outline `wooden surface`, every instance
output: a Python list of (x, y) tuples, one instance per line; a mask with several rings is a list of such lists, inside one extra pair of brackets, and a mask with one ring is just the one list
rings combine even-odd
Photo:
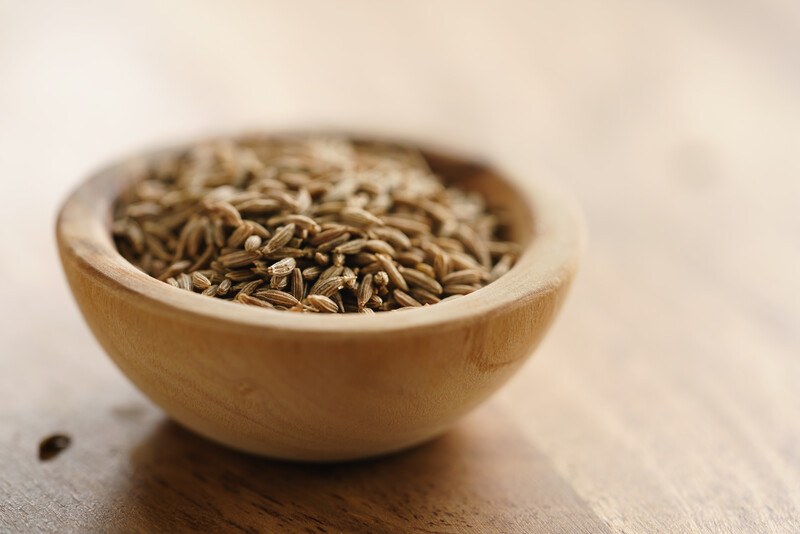
[[(353, 3), (229, 4), (139, 2), (113, 8), (101, 3), (0, 2), (0, 160), (3, 164), (0, 254), (0, 531), (119, 531), (222, 530), (486, 532), (797, 532), (800, 528), (800, 187), (797, 147), (800, 140), (800, 16), (796, 2), (574, 2), (551, 3)], [(128, 383), (94, 342), (71, 299), (58, 264), (53, 236), (54, 210), (70, 188), (98, 164), (147, 146), (221, 130), (307, 125), (338, 126), (424, 137), (488, 155), (513, 172), (549, 176), (580, 198), (587, 216), (590, 246), (567, 306), (537, 354), (497, 396), (442, 439), (401, 455), (371, 462), (320, 467), (275, 463), (225, 451), (175, 426)], [(39, 441), (57, 431), (72, 436), (71, 446), (45, 463), (38, 460)]]

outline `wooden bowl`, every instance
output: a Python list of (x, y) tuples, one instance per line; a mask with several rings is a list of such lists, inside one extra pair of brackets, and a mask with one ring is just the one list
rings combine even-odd
[[(93, 333), (120, 369), (147, 395), (177, 421), (207, 438), (244, 451), (284, 459), (319, 461), (353, 459), (401, 450), (441, 434), (505, 383), (528, 358), (549, 327), (567, 292), (581, 249), (582, 231), (572, 204), (550, 190), (527, 182), (511, 182), (481, 164), (425, 151), (433, 170), (462, 187), (481, 191), (492, 205), (501, 206), (511, 215), (510, 238), (524, 245), (524, 252), (511, 271), (493, 283), (465, 297), (420, 309), (364, 315), (299, 314), (240, 305), (180, 290), (138, 271), (117, 252), (110, 233), (112, 204), (130, 179), (124, 163), (111, 166), (89, 178), (65, 201), (56, 225), (62, 263), (76, 300)], [(165, 150), (145, 157), (168, 154)]]

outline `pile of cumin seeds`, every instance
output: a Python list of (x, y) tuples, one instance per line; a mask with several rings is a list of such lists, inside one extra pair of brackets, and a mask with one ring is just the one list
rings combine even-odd
[(116, 204), (112, 231), (120, 254), (142, 271), (177, 288), (248, 305), (300, 312), (342, 313), (349, 312), (370, 313), (425, 306), (466, 295), (500, 277), (512, 267), (520, 250), (517, 244), (496, 239), (503, 227), (501, 216), (488, 210), (481, 195), (447, 186), (429, 167), (421, 152), (408, 147), (376, 143), (352, 142), (344, 138), (296, 137), (292, 138), (215, 141), (196, 145), (186, 151), (142, 164)]

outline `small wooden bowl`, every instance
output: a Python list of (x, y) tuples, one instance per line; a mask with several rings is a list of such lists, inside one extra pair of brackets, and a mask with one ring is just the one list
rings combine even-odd
[[(240, 305), (179, 290), (138, 271), (117, 252), (110, 233), (112, 204), (130, 179), (124, 163), (113, 165), (90, 178), (65, 201), (56, 225), (62, 263), (76, 300), (95, 336), (121, 370), (146, 394), (178, 422), (210, 439), (244, 451), (284, 459), (319, 461), (354, 459), (401, 450), (439, 435), (505, 383), (522, 365), (548, 329), (567, 292), (581, 250), (581, 225), (572, 204), (550, 190), (525, 182), (510, 182), (484, 166), (457, 158), (425, 151), (432, 168), (450, 182), (484, 193), (491, 205), (500, 206), (510, 215), (510, 238), (524, 245), (524, 252), (510, 272), (488, 286), (462, 298), (421, 309), (365, 315), (299, 314)], [(162, 156), (172, 151), (161, 151), (144, 157)]]

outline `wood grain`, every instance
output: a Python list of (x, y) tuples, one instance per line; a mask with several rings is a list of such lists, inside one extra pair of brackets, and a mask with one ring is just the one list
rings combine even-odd
[[(526, 532), (800, 532), (800, 257), (798, 77), (800, 21), (796, 2), (642, 2), (554, 2), (363, 4), (349, 11), (331, 3), (210, 5), (138, 2), (122, 8), (73, 1), (68, 8), (37, 2), (0, 3), (0, 154), (3, 165), (4, 204), (0, 212), (0, 273), (4, 282), (0, 327), (0, 531), (164, 531), (185, 528), (311, 531), (363, 530)], [(315, 468), (271, 463), (222, 450), (172, 425), (125, 380), (92, 340), (60, 274), (51, 227), (58, 204), (87, 171), (120, 153), (216, 130), (308, 125), (347, 127), (417, 137), (486, 155), (517, 175), (549, 175), (578, 196), (587, 216), (589, 249), (567, 305), (536, 357), (482, 409), (437, 442), (384, 460)], [(58, 431), (73, 436), (72, 446), (47, 462), (38, 461), (38, 441)]]

